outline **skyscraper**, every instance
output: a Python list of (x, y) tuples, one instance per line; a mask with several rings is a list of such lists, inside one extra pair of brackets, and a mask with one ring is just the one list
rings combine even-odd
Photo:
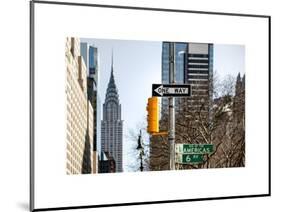
[[(175, 72), (175, 80), (176, 84), (183, 84), (185, 79), (185, 54), (188, 44), (189, 43), (181, 43), (177, 42), (176, 44), (175, 42), (175, 63), (176, 67)], [(163, 42), (162, 47), (162, 83), (165, 84), (169, 84), (169, 56), (170, 58), (169, 51), (169, 46), (170, 42)], [(162, 98), (162, 104), (161, 115), (164, 115), (168, 113), (168, 99), (166, 98)], [(176, 98), (175, 100), (175, 104), (178, 105), (180, 100), (181, 99)]]
[(201, 110), (201, 112), (210, 117), (210, 109), (212, 104), (213, 94), (213, 44), (199, 43), (188, 43), (187, 47), (185, 59), (185, 69), (184, 73), (185, 83), (191, 84), (192, 88), (192, 93), (191, 97), (187, 100), (187, 104), (188, 110), (192, 112)]
[[(212, 88), (213, 66), (213, 44), (201, 43), (191, 43), (175, 42), (175, 59), (176, 67), (175, 74), (176, 84), (191, 84), (192, 88), (192, 96), (187, 99), (189, 109), (194, 110), (198, 110), (202, 103), (205, 103), (206, 109), (210, 106), (212, 98), (213, 92)], [(169, 84), (169, 42), (163, 42), (162, 47), (162, 84)], [(162, 98), (162, 115), (167, 112), (168, 102), (166, 98)], [(176, 98), (175, 102), (176, 106), (176, 112), (178, 111), (180, 102), (182, 102), (182, 98)]]
[(93, 164), (92, 160), (93, 156), (92, 152), (93, 146), (93, 107), (87, 97), (87, 68), (83, 58), (80, 54), (80, 39), (67, 37), (66, 42), (65, 51), (66, 73), (66, 85), (65, 89), (66, 95), (66, 145), (67, 149), (66, 154), (66, 168), (67, 174), (72, 174), (91, 173), (93, 169)]
[(100, 136), (100, 125), (101, 121), (100, 116), (100, 101), (97, 88), (98, 86), (99, 73), (98, 64), (98, 49), (92, 45), (90, 45), (86, 42), (81, 42), (80, 45), (81, 56), (82, 56), (85, 62), (87, 69), (87, 93), (88, 99), (90, 102), (93, 108), (93, 150), (92, 148), (93, 154), (93, 167), (92, 172), (97, 174), (98, 170), (98, 149), (97, 147), (99, 142)]
[(116, 168), (116, 172), (122, 172), (123, 170), (122, 162), (123, 162), (122, 156), (123, 142), (122, 144), (123, 138), (123, 120), (121, 120), (121, 105), (119, 101), (119, 97), (117, 88), (115, 82), (113, 70), (113, 62), (112, 60), (111, 69), (111, 74), (106, 93), (105, 101), (103, 105), (103, 119), (101, 123), (101, 151), (109, 153), (109, 157), (113, 157), (115, 161)]
[[(176, 67), (175, 80), (177, 84), (183, 84), (184, 82), (184, 75), (185, 77), (184, 70), (185, 58), (185, 54), (188, 44), (189, 43), (175, 43), (175, 55)], [(163, 42), (162, 47), (162, 83), (165, 84), (169, 84), (169, 46), (170, 42)]]

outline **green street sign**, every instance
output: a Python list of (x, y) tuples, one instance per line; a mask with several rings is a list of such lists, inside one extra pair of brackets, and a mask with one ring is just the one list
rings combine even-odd
[(212, 144), (176, 144), (175, 147), (176, 153), (183, 154), (209, 154), (213, 153), (214, 149), (214, 145)]
[(177, 154), (176, 157), (176, 163), (185, 164), (190, 164), (203, 163), (204, 161), (204, 155), (202, 154)]

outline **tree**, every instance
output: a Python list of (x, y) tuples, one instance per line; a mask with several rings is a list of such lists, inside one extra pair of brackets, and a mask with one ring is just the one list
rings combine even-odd
[[(210, 102), (207, 98), (202, 98), (195, 96), (191, 99), (182, 99), (177, 107), (176, 116), (176, 143), (205, 144), (214, 144), (214, 152), (209, 155), (205, 155), (205, 160), (203, 164), (193, 165), (178, 165), (177, 169), (204, 168), (229, 167), (237, 167), (245, 165), (245, 128), (244, 124), (245, 112), (245, 75), (241, 81), (240, 75), (238, 76), (235, 84), (235, 78), (229, 75), (221, 81), (216, 78), (216, 83), (213, 83), (213, 88), (219, 96)], [(164, 170), (168, 169), (167, 165), (169, 161), (169, 147), (167, 138), (154, 138), (155, 141), (151, 140), (150, 161), (150, 166), (152, 170)], [(164, 113), (160, 124), (163, 130), (167, 130), (168, 115)]]
[(129, 147), (128, 156), (130, 160), (128, 165), (127, 166), (128, 170), (134, 172), (139, 171), (140, 169), (140, 153), (137, 149), (138, 144), (138, 140), (140, 132), (141, 130), (141, 137), (143, 149), (143, 155), (142, 159), (143, 161), (144, 171), (148, 171), (149, 169), (149, 136), (146, 132), (146, 121), (142, 121), (138, 123), (134, 129), (130, 128), (128, 132), (128, 135), (126, 135), (127, 139), (130, 143)]
[(222, 79), (221, 78), (217, 72), (218, 71), (214, 71), (213, 76), (213, 94), (213, 98), (216, 99), (220, 97), (227, 96), (233, 96), (235, 92), (235, 77), (229, 74), (227, 75)]

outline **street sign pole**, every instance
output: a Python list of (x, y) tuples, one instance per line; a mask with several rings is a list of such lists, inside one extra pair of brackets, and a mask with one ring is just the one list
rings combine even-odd
[[(169, 97), (169, 129), (168, 140), (169, 144), (170, 160), (170, 170), (175, 170), (175, 104), (174, 97)], [(170, 42), (169, 45), (169, 83), (171, 84), (175, 84), (175, 44), (174, 42)]]

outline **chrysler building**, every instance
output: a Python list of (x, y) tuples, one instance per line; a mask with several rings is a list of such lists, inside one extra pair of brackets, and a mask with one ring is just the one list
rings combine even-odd
[(123, 146), (123, 121), (121, 118), (121, 105), (119, 101), (119, 97), (117, 88), (115, 82), (113, 70), (113, 57), (112, 55), (111, 69), (111, 73), (110, 78), (106, 92), (105, 101), (103, 105), (103, 119), (101, 123), (101, 152), (108, 152), (108, 154), (114, 158), (115, 162), (116, 172), (123, 172), (123, 164), (122, 166), (123, 159), (122, 152)]

